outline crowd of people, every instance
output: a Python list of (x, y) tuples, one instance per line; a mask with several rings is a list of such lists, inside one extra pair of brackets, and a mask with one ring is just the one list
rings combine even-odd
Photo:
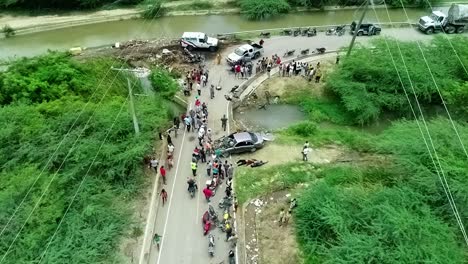
[(319, 61), (314, 67), (313, 63), (301, 62), (293, 60), (292, 62), (284, 64), (279, 64), (279, 76), (284, 77), (301, 76), (309, 80), (309, 82), (313, 80), (317, 83), (319, 83), (322, 76), (322, 72)]

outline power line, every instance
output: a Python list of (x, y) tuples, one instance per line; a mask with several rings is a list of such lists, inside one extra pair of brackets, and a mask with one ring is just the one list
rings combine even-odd
[(47, 244), (45, 249), (41, 255), (39, 261), (39, 263), (41, 263), (46, 254), (47, 251), (55, 237), (62, 224), (63, 223), (66, 216), (74, 202), (77, 196), (81, 189), (84, 182), (88, 176), (90, 171), (94, 164), (102, 148), (106, 142), (111, 132), (121, 113), (129, 98), (129, 96), (128, 95), (126, 99), (122, 104), (122, 105), (113, 122), (107, 132), (104, 139), (103, 139), (101, 144), (99, 147), (97, 152), (83, 177), (78, 186), (78, 188), (74, 194), (64, 214), (61, 218), (60, 221), (53, 234), (50, 238)]
[[(398, 69), (394, 58), (389, 46), (386, 38), (384, 38), (387, 48), (393, 63), (399, 79), (408, 102), (425, 144), (439, 179), (441, 183), (455, 217), (460, 228), (465, 241), (468, 246), (468, 238), (460, 216), (451, 192), (442, 167), (435, 147), (423, 113), (412, 82), (402, 51), (397, 40), (395, 41), (406, 72), (407, 77), (410, 83), (410, 86), (412, 90), (426, 131), (433, 150), (435, 155), (433, 156), (427, 141), (416, 114), (412, 105)], [(386, 10), (390, 23), (391, 21), (387, 6), (385, 5)], [(372, 5), (375, 14), (378, 20), (377, 13), (374, 6)], [(433, 157), (437, 158), (438, 167)], [(392, 29), (393, 27), (392, 23), (391, 25)]]
[[(97, 109), (97, 106), (87, 121), (84, 127), (78, 136), (75, 140), (67, 154), (57, 170), (52, 177), (42, 194), (18, 232), (9, 246), (7, 250), (0, 261), (2, 263), (21, 232), (38, 206), (40, 202), (63, 165), (68, 158), (84, 131), (87, 127), (90, 121), (95, 114)], [(3, 234), (7, 227), (18, 211), (32, 190), (42, 174), (45, 170), (55, 154), (58, 150), (79, 119), (82, 114), (84, 113), (86, 106), (90, 103), (92, 98), (95, 94), (107, 75), (111, 71), (110, 67), (94, 91), (90, 99), (85, 105), (71, 127), (54, 152), (55, 153), (51, 156), (41, 172), (30, 187), (28, 191), (7, 222), (0, 233), (0, 237)], [(99, 106), (102, 102), (104, 98), (107, 94), (110, 88), (117, 78), (118, 74), (116, 73), (113, 79), (103, 95), (97, 105)], [(159, 9), (155, 15), (150, 21), (146, 30), (147, 31), (152, 23), (159, 13), (161, 9)], [(121, 56), (124, 52), (124, 49), (120, 53)], [(140, 47), (137, 47), (136, 52), (138, 51)], [(114, 62), (111, 66), (112, 66), (116, 63)], [(133, 50), (132, 52), (129, 54), (133, 54)]]

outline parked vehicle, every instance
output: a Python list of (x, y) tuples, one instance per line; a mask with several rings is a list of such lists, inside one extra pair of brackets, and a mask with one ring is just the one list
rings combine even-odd
[(208, 49), (213, 52), (217, 50), (218, 46), (218, 39), (210, 37), (208, 37), (205, 33), (199, 32), (184, 32), (181, 38), (180, 42), (182, 47), (186, 48), (190, 51), (191, 51), (198, 48), (199, 49)]
[(288, 57), (294, 55), (295, 51), (294, 49), (292, 50), (286, 50), (286, 51), (283, 56), (284, 57)]
[(264, 52), (263, 47), (258, 44), (255, 43), (250, 45), (249, 44), (245, 44), (237, 48), (233, 52), (228, 55), (227, 60), (228, 64), (233, 65), (243, 62), (248, 62), (254, 59), (256, 59), (260, 57), (263, 53)]
[(321, 54), (325, 53), (326, 49), (327, 48), (322, 47), (320, 48), (316, 48), (316, 50), (312, 51), (312, 54)]
[(421, 31), (427, 34), (431, 34), (437, 32), (442, 31), (449, 34), (458, 33), (463, 33), (467, 29), (468, 25), (468, 4), (452, 4), (448, 12), (448, 15), (440, 11), (433, 11), (430, 16), (422, 16), (419, 20), (418, 26)]
[[(370, 23), (362, 23), (357, 31), (357, 36), (367, 35), (370, 36), (375, 35), (379, 35), (381, 32), (381, 27), (377, 25)], [(357, 23), (354, 21), (353, 21), (350, 26), (351, 30), (351, 34), (354, 35), (355, 31), (356, 31)]]
[(227, 136), (222, 137), (214, 142), (214, 149), (221, 149), (223, 156), (226, 156), (233, 153), (254, 152), (258, 149), (262, 148), (264, 145), (264, 137), (258, 133), (246, 132), (241, 132), (237, 133), (233, 133)]
[(344, 34), (346, 30), (346, 25), (340, 25), (342, 26), (338, 26), (334, 28), (330, 28), (326, 31), (326, 35), (336, 35), (340, 36), (344, 35)]
[(298, 57), (308, 55), (310, 50), (309, 48), (305, 49), (304, 49), (299, 52), (302, 54), (298, 55)]
[(260, 34), (260, 38), (261, 37), (269, 38), (271, 34), (270, 32), (261, 32)]

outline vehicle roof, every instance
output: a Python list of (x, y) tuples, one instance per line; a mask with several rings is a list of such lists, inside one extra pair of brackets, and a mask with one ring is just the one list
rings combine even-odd
[(439, 11), (433, 11), (433, 15), (434, 13), (435, 15), (440, 17), (441, 16), (445, 17), (446, 16), (443, 12)]
[(245, 44), (241, 46), (240, 45), (239, 49), (247, 50), (252, 48), (252, 46), (248, 44)]
[(252, 141), (252, 137), (249, 132), (239, 132), (241, 133), (237, 133), (233, 134), (233, 136), (236, 142), (239, 142)]
[(198, 32), (184, 32), (182, 36), (182, 38), (203, 38), (205, 34), (206, 33)]

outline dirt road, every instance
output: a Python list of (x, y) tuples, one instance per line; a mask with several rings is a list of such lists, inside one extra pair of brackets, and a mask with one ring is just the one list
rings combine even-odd
[[(203, 214), (207, 209), (207, 204), (200, 189), (193, 200), (188, 196), (186, 180), (191, 174), (190, 164), (192, 152), (197, 143), (195, 132), (179, 133), (178, 138), (173, 138), (176, 147), (175, 168), (168, 173), (168, 183), (165, 187), (169, 194), (169, 199), (167, 204), (159, 209), (158, 216), (155, 225), (155, 232), (163, 235), (162, 243), (159, 252), (154, 245), (145, 261), (139, 263), (155, 263), (159, 264), (168, 263), (214, 263), (227, 262), (227, 256), (230, 247), (224, 241), (226, 235), (218, 229), (212, 231), (216, 239), (216, 250), (214, 258), (210, 258), (207, 251), (208, 247), (207, 237), (203, 236), (201, 218)], [(220, 119), (223, 114), (227, 114), (229, 119), (228, 104), (224, 97), (225, 92), (235, 85), (243, 81), (235, 78), (228, 70), (224, 59), (227, 54), (222, 54), (223, 60), (221, 65), (216, 65), (211, 61), (207, 62), (206, 67), (210, 70), (209, 83), (217, 84), (220, 79), (223, 90), (217, 91), (214, 100), (209, 99), (208, 87), (202, 90), (201, 101), (207, 103), (209, 112), (209, 127), (213, 129), (215, 138), (228, 133), (221, 130), (221, 124)], [(316, 37), (309, 38), (301, 37), (282, 37), (267, 39), (265, 43), (265, 55), (270, 56), (274, 54), (282, 55), (286, 49), (296, 49), (296, 53), (303, 48), (325, 47), (329, 50), (336, 50), (348, 44), (352, 36), (326, 36), (322, 34)], [(426, 40), (431, 38), (413, 29), (386, 29), (383, 34), (403, 40)], [(207, 179), (204, 164), (199, 166), (197, 178), (198, 186), (203, 186)], [(212, 202), (217, 209), (218, 200), (223, 197), (225, 186), (222, 185)], [(365, 43), (372, 39), (367, 37), (359, 37), (358, 42)], [(194, 96), (191, 96), (190, 101), (193, 107)], [(149, 233), (148, 240), (153, 235)], [(219, 216), (223, 213), (218, 211)]]

